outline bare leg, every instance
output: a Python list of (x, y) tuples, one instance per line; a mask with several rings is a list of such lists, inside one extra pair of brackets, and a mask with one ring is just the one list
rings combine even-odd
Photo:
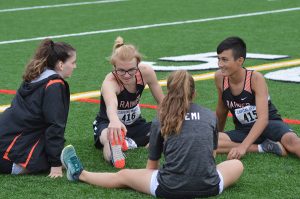
[[(230, 138), (227, 134), (221, 132), (219, 133), (219, 137), (218, 144), (217, 153), (228, 153), (231, 149), (240, 145), (240, 143), (232, 142)], [(256, 144), (252, 144), (247, 150), (247, 152), (258, 152), (258, 145)]]
[(288, 151), (300, 157), (300, 138), (293, 132), (289, 132), (285, 134), (284, 134), (282, 138), (281, 139), (281, 143), (285, 148)]
[(105, 129), (101, 132), (100, 139), (100, 141), (103, 146), (103, 153), (104, 159), (108, 162), (110, 162), (111, 158), (111, 149), (110, 151), (109, 141), (107, 135), (108, 131), (107, 133), (107, 128)]
[(151, 194), (150, 191), (150, 186), (152, 174), (155, 170), (147, 169), (123, 169), (116, 173), (97, 173), (89, 172), (84, 170), (79, 177), (80, 180), (89, 184), (91, 184), (107, 188), (122, 188), (129, 187), (140, 192), (142, 192), (147, 194)]
[(233, 160), (228, 160), (221, 163), (217, 165), (217, 168), (223, 177), (224, 183), (224, 189), (235, 183), (240, 177), (243, 172), (244, 167), (243, 166), (242, 162), (239, 160), (235, 159)]

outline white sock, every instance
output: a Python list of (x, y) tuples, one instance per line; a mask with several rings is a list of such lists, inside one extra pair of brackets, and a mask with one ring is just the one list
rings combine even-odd
[(133, 149), (137, 148), (137, 145), (134, 140), (130, 139), (132, 138), (125, 137), (125, 140), (128, 147), (128, 149)]
[(11, 174), (16, 175), (23, 174), (25, 170), (23, 167), (17, 164), (13, 163)]
[(263, 153), (266, 152), (262, 149), (261, 144), (258, 144), (258, 151), (259, 153)]

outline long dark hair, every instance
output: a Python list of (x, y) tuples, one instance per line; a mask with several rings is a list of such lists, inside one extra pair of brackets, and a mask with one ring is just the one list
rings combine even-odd
[(72, 52), (74, 52), (77, 50), (68, 44), (63, 42), (54, 42), (50, 39), (44, 39), (40, 44), (36, 51), (34, 55), (27, 65), (26, 65), (24, 74), (23, 75), (23, 80), (29, 82), (35, 79), (47, 68), (54, 70), (57, 63), (59, 61), (65, 62), (71, 55), (72, 57)]

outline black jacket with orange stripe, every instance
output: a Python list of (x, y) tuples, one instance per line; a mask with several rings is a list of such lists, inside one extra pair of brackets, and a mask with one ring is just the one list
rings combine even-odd
[(70, 95), (68, 83), (61, 78), (56, 73), (36, 83), (31, 83), (23, 82), (15, 96), (10, 107), (3, 112), (0, 116), (0, 158), (2, 158), (21, 165), (22, 166), (32, 173), (49, 170), (50, 167), (61, 166), (60, 155), (65, 142), (64, 135), (68, 115), (70, 99)]

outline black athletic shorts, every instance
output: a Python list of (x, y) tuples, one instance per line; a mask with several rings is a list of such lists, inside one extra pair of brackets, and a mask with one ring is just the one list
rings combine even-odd
[(200, 192), (199, 191), (195, 192), (181, 192), (181, 193), (169, 191), (166, 190), (160, 185), (159, 184), (155, 192), (156, 197), (160, 198), (173, 199), (187, 199), (208, 197), (215, 196), (219, 195), (219, 185), (218, 185), (214, 187), (209, 190), (204, 191)]
[[(269, 139), (273, 141), (281, 141), (282, 136), (287, 133), (289, 132), (293, 132), (293, 130), (285, 123), (281, 120), (269, 120), (269, 122), (267, 126), (263, 132), (257, 139), (254, 143), (255, 144), (259, 144), (263, 142), (264, 140)], [(233, 130), (225, 132), (230, 138), (233, 142), (239, 143), (243, 142), (249, 133), (251, 129), (251, 126), (250, 128), (240, 129)]]
[[(146, 122), (145, 118), (140, 117), (140, 118), (136, 120), (133, 124), (129, 125), (126, 125), (127, 131), (126, 137), (128, 137), (135, 141), (138, 147), (142, 146), (146, 146), (149, 142), (150, 132), (151, 126), (151, 122)], [(110, 121), (106, 120), (101, 120), (99, 121), (95, 121), (93, 125), (94, 135), (94, 144), (96, 148), (102, 148), (103, 146), (101, 143), (99, 138), (103, 130), (108, 127)]]
[(13, 163), (10, 161), (6, 160), (2, 158), (0, 158), (0, 173), (5, 174), (11, 174)]

